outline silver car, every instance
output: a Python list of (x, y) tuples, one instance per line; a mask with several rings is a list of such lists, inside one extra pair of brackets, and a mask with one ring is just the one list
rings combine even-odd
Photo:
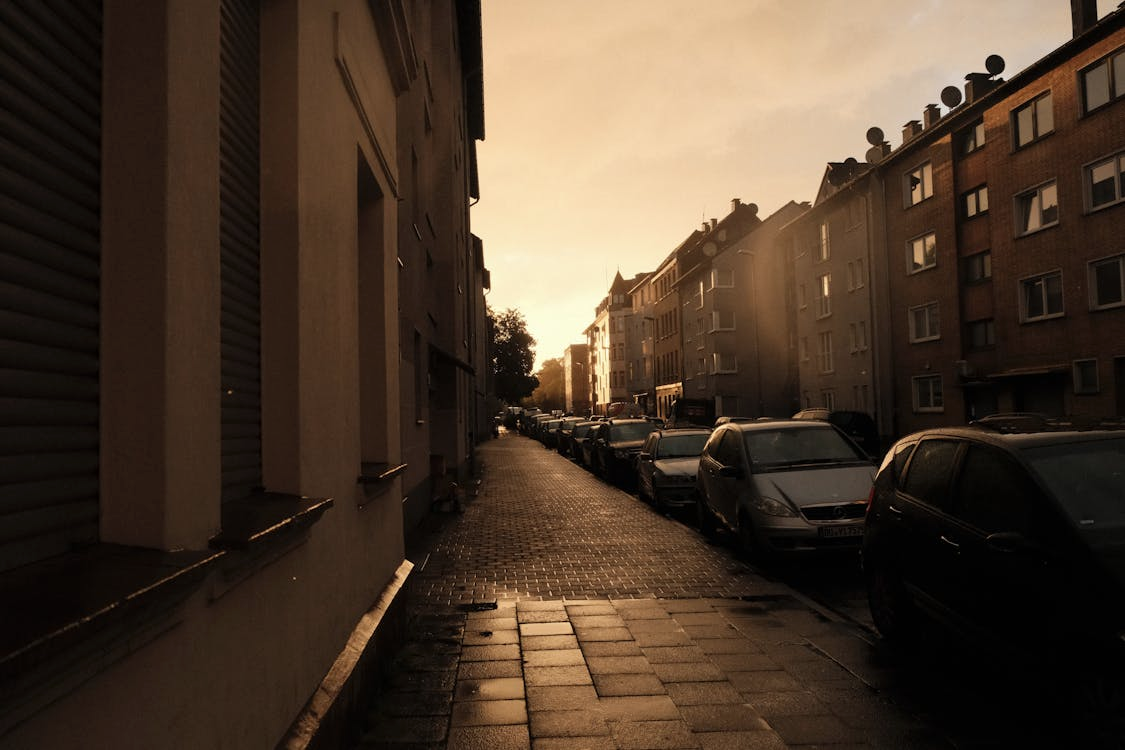
[(696, 478), (700, 454), (711, 432), (709, 428), (672, 428), (656, 430), (649, 435), (637, 459), (638, 494), (641, 499), (654, 505), (657, 510), (694, 506), (696, 501)]
[(748, 554), (757, 559), (827, 548), (859, 548), (862, 542), (866, 504), (872, 487), (875, 465), (858, 446), (830, 423), (790, 420), (775, 420), (725, 424), (715, 429), (704, 448), (697, 473), (699, 530), (711, 536), (719, 524), (733, 531)]

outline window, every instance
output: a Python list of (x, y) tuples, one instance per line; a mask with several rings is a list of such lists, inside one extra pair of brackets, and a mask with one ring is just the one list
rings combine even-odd
[(942, 388), (942, 377), (938, 374), (912, 377), (913, 403), (915, 412), (939, 412), (944, 411)]
[(1062, 279), (1062, 272), (1055, 272), (1021, 280), (1020, 285), (1021, 321), (1027, 322), (1063, 316)]
[(830, 257), (830, 245), (829, 226), (827, 222), (820, 223), (819, 243), (817, 253), (817, 261), (827, 261)]
[(995, 335), (994, 322), (991, 318), (987, 320), (975, 321), (971, 322), (966, 325), (966, 336), (967, 344), (970, 349), (982, 349), (991, 347), (995, 345)]
[[(903, 491), (912, 497), (935, 508), (945, 509), (948, 505), (950, 478), (953, 474), (959, 446), (957, 442), (946, 440), (931, 440), (922, 440), (912, 453), (905, 451), (910, 459), (908, 470), (902, 485)], [(897, 454), (894, 459), (897, 467), (899, 459)]]
[(1100, 391), (1096, 358), (1073, 361), (1073, 377), (1074, 393), (1079, 394), (1095, 394)]
[(831, 300), (830, 296), (831, 278), (831, 274), (823, 274), (817, 278), (817, 317), (822, 318), (831, 314)]
[(1020, 148), (1027, 145), (1053, 131), (1053, 108), (1051, 92), (1048, 92), (1012, 111), (1012, 123), (1015, 147)]
[(910, 341), (914, 343), (933, 340), (940, 338), (939, 327), (939, 315), (938, 304), (936, 301), (909, 309), (909, 329)]
[(712, 286), (716, 288), (734, 288), (734, 274), (732, 269), (717, 269), (712, 269), (711, 276)]
[(1080, 75), (1082, 88), (1084, 112), (1089, 113), (1125, 95), (1125, 51), (1118, 51), (1083, 71)]
[(1116, 155), (1085, 168), (1084, 173), (1084, 181), (1088, 210), (1094, 210), (1120, 202), (1125, 199), (1125, 153)]
[(737, 373), (738, 369), (737, 364), (737, 357), (732, 354), (715, 352), (713, 355), (713, 361), (714, 367), (713, 372), (716, 374), (733, 373)]
[(916, 273), (936, 266), (936, 234), (932, 232), (907, 242), (907, 270), (908, 274)]
[(960, 138), (961, 150), (962, 154), (968, 154), (982, 147), (985, 143), (985, 133), (983, 121), (981, 120), (970, 126), (963, 131)]
[(735, 315), (734, 311), (728, 310), (717, 310), (712, 312), (712, 331), (727, 331), (735, 329)]
[(904, 175), (904, 185), (905, 207), (909, 207), (917, 204), (933, 195), (932, 166), (928, 161)]
[(798, 305), (800, 309), (805, 309), (808, 305), (806, 284), (798, 284)]
[(973, 444), (968, 449), (956, 485), (954, 514), (967, 524), (985, 533), (1006, 532), (1019, 532), (1033, 538), (1035, 531), (1032, 501), (1038, 492), (1021, 467), (998, 451)]
[(848, 286), (848, 290), (851, 291), (864, 287), (865, 283), (864, 274), (864, 262), (862, 258), (847, 262)]
[(865, 351), (868, 347), (867, 342), (867, 334), (866, 321), (858, 321), (850, 324), (851, 350), (853, 353)]
[(965, 218), (971, 218), (988, 211), (988, 195), (987, 186), (981, 186), (965, 193), (962, 198), (962, 204)]
[(829, 373), (834, 372), (832, 344), (832, 332), (821, 332), (818, 336), (819, 347), (818, 354), (818, 368), (821, 373)]
[(962, 262), (963, 264), (963, 276), (966, 284), (973, 284), (982, 282), (990, 279), (992, 275), (991, 270), (991, 255), (990, 251), (986, 251), (965, 257)]
[(810, 360), (808, 341), (807, 337), (802, 337), (799, 341), (798, 349), (799, 351), (799, 358), (801, 362), (806, 362)]
[(822, 403), (824, 407), (830, 410), (835, 410), (836, 404), (835, 392), (832, 390), (826, 390), (821, 393), (822, 399)]
[(1056, 182), (1052, 181), (1031, 190), (1027, 191), (1016, 196), (1016, 230), (1017, 236), (1028, 234), (1057, 224), (1059, 219)]
[(1092, 309), (1099, 309), (1122, 306), (1125, 302), (1125, 254), (1092, 262), (1089, 265), (1089, 284)]

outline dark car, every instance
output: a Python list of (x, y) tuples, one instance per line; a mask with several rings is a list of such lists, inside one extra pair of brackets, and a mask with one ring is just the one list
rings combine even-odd
[(593, 447), (595, 455), (593, 462), (595, 471), (612, 483), (629, 485), (635, 482), (635, 459), (649, 433), (656, 429), (655, 425), (647, 420), (636, 418), (615, 419), (606, 420), (599, 428), (593, 440)]
[(1056, 681), (1093, 726), (1110, 727), (1119, 743), (1125, 736), (1125, 446), (1125, 431), (1056, 425), (1028, 432), (1019, 432), (1009, 424), (1002, 431), (977, 427), (933, 429), (901, 439), (889, 450), (877, 474), (867, 515), (862, 558), (873, 622), (888, 641), (910, 647), (925, 623), (937, 622), (985, 646), (996, 657), (1011, 657), (1014, 664), (1031, 665), (1036, 673), (1064, 676)]
[(708, 428), (673, 428), (669, 429), (658, 429), (649, 434), (637, 458), (637, 491), (641, 499), (652, 503), (658, 510), (694, 506), (696, 499), (695, 483), (700, 454), (711, 432)]
[(578, 423), (586, 421), (583, 417), (568, 416), (562, 420), (555, 432), (553, 444), (557, 452), (561, 455), (569, 455), (571, 444), (571, 437), (574, 426)]
[(704, 534), (712, 535), (718, 523), (736, 533), (747, 555), (757, 559), (828, 549), (859, 549), (863, 533), (864, 514), (872, 484), (875, 466), (857, 445), (828, 422), (772, 419), (722, 424), (713, 431), (701, 455), (697, 477), (699, 527)]
[(587, 460), (586, 456), (587, 452), (585, 446), (588, 440), (590, 440), (592, 431), (600, 422), (588, 420), (576, 423), (573, 427), (569, 436), (569, 440), (568, 455), (581, 465), (585, 465)]
[(870, 456), (877, 458), (882, 455), (878, 430), (873, 418), (868, 414), (861, 411), (839, 410), (832, 410), (822, 407), (811, 407), (800, 411), (793, 415), (792, 419), (826, 421), (832, 423), (853, 440)]

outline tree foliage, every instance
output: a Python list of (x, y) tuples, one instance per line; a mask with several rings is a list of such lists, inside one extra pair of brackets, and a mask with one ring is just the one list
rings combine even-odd
[(562, 358), (554, 358), (546, 361), (536, 374), (539, 384), (533, 393), (531, 397), (535, 404), (545, 411), (566, 409), (564, 364)]
[(491, 361), (496, 396), (504, 403), (517, 404), (535, 391), (540, 382), (531, 373), (535, 357), (535, 340), (527, 330), (525, 319), (520, 311), (510, 308), (498, 313), (489, 308), (488, 316), (493, 338)]

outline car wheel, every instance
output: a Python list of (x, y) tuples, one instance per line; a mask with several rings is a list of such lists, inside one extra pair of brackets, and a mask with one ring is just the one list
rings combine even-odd
[(714, 539), (717, 534), (716, 520), (702, 498), (698, 498), (696, 504), (697, 524), (700, 532), (708, 539)]
[(898, 574), (890, 571), (881, 565), (871, 565), (866, 572), (869, 608), (875, 625), (879, 632), (887, 642), (897, 646), (908, 646), (916, 640), (918, 633), (917, 615), (908, 598), (904, 584)]
[(753, 562), (765, 562), (767, 557), (766, 552), (759, 543), (754, 531), (753, 525), (747, 514), (744, 512), (739, 514), (737, 534), (739, 545), (744, 555)]

